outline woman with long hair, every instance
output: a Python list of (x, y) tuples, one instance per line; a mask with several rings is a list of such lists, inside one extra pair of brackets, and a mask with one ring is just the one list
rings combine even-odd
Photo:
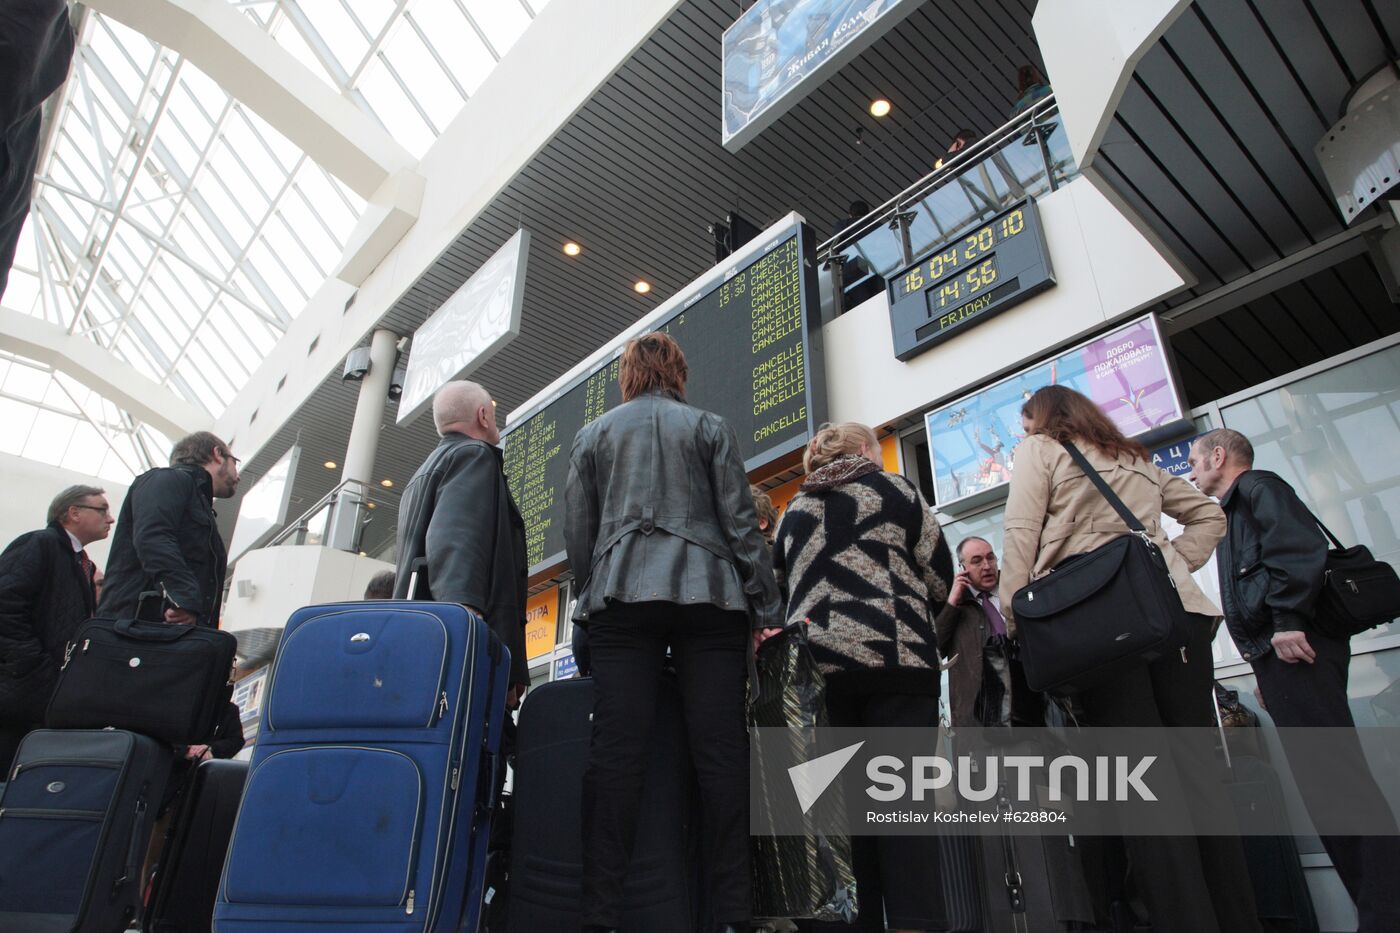
[[(946, 602), (953, 573), (952, 558), (937, 520), (909, 479), (883, 471), (880, 443), (867, 425), (851, 422), (822, 426), (810, 441), (803, 460), (807, 476), (780, 521), (774, 553), (774, 568), (787, 593), (788, 624), (805, 621), (813, 657), (826, 678), (828, 714), (831, 726), (937, 728), (940, 676), (934, 620)], [(930, 836), (854, 836), (851, 842), (860, 913), (855, 927), (814, 923), (810, 929), (874, 931), (921, 931), (947, 928), (938, 875), (938, 838)]]
[[(1091, 551), (1130, 530), (1062, 445), (1073, 443), (1139, 521), (1165, 559), (1189, 619), (1191, 636), (1184, 650), (1127, 669), (1079, 694), (1088, 725), (1107, 727), (1215, 727), (1212, 640), (1219, 612), (1189, 575), (1206, 562), (1226, 528), (1222, 509), (1188, 482), (1154, 466), (1144, 445), (1125, 436), (1091, 399), (1065, 386), (1047, 386), (1034, 393), (1021, 409), (1026, 436), (1018, 448), (1004, 520), (1004, 549), (1000, 593), (1002, 608), (1014, 632), (1013, 596), (1024, 585), (1045, 575), (1066, 557)], [(1150, 911), (1154, 933), (1256, 933), (1261, 930), (1239, 838), (1223, 836), (1128, 837), (1126, 841), (1136, 883)], [(1167, 761), (1187, 793), (1198, 791), (1197, 799), (1219, 799), (1223, 772), (1210, 747), (1189, 742), (1190, 760)], [(1184, 532), (1169, 541), (1159, 521), (1164, 513), (1184, 525)]]
[(689, 745), (701, 792), (701, 852), (709, 884), (704, 903), (723, 931), (747, 931), (751, 911), (749, 849), (749, 764), (745, 706), (748, 651), (755, 636), (781, 625), (781, 606), (767, 545), (760, 532), (735, 432), (722, 418), (684, 403), (688, 367), (680, 347), (667, 334), (651, 333), (627, 342), (618, 369), (624, 403), (581, 429), (573, 443), (566, 493), (566, 547), (578, 594), (574, 621), (587, 629), (595, 696), (591, 743), (583, 790), (583, 920), (586, 930), (615, 931), (621, 922), (623, 886), (638, 829), (638, 807), (667, 648), (674, 657)]

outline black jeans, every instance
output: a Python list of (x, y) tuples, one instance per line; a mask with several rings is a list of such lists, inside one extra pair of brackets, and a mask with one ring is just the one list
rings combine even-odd
[(745, 706), (748, 644), (751, 636), (747, 615), (706, 605), (683, 606), (665, 602), (615, 603), (589, 620), (589, 643), (596, 690), (591, 744), (583, 791), (583, 923), (612, 927), (619, 926), (623, 885), (638, 828), (638, 808), (650, 735), (654, 721), (662, 667), (668, 644), (674, 656), (691, 754), (699, 782), (701, 799), (701, 856), (711, 891), (702, 893), (709, 914), (719, 923), (746, 924), (751, 916), (749, 844), (749, 756)]
[[(887, 929), (941, 930), (949, 926), (940, 883), (940, 852), (937, 836), (884, 836), (852, 835), (852, 859), (860, 912), (854, 924), (815, 922), (804, 928), (815, 933), (880, 933)], [(827, 695), (828, 718), (832, 727), (901, 727), (938, 728), (938, 695), (844, 694), (834, 690)]]
[[(1262, 933), (1241, 842), (1237, 836), (1133, 836), (1125, 839), (1135, 884), (1150, 910), (1153, 933)], [(1194, 613), (1190, 618), (1192, 637), (1186, 648), (1186, 662), (1178, 652), (1134, 668), (1081, 694), (1088, 724), (1107, 727), (1215, 727), (1211, 638), (1212, 620)], [(1224, 765), (1211, 746), (1201, 742), (1183, 743), (1170, 774), (1198, 800), (1224, 800)], [(1215, 817), (1233, 821), (1232, 812)]]
[[(1346, 697), (1350, 656), (1349, 641), (1331, 638), (1309, 631), (1306, 635), (1316, 655), (1314, 663), (1281, 661), (1273, 651), (1251, 662), (1266, 710), (1276, 725), (1284, 730), (1280, 735), (1293, 775), (1304, 799), (1322, 800), (1342, 795), (1364, 813), (1390, 813), (1389, 808), (1372, 775), (1354, 729), (1354, 720)], [(1400, 842), (1393, 817), (1376, 823), (1376, 832), (1390, 835), (1319, 837), (1356, 906), (1359, 917), (1358, 933), (1400, 930), (1400, 885), (1395, 884), (1400, 867)], [(1291, 749), (1287, 727), (1334, 727), (1326, 753)]]

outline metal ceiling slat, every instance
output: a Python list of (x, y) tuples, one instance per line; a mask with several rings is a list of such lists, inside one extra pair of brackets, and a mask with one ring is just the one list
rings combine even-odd
[[(1187, 70), (1220, 119), (1242, 139), (1248, 141), (1247, 156), (1261, 174), (1296, 226), (1306, 233), (1333, 229), (1337, 223), (1335, 204), (1325, 197), (1308, 167), (1291, 153), (1282, 129), (1264, 108), (1256, 90), (1246, 81), (1237, 64), (1207, 28), (1195, 7), (1181, 18), (1168, 34), (1169, 50)], [(1210, 81), (1201, 81), (1201, 73), (1210, 74)]]
[[(1189, 204), (1219, 234), (1226, 251), (1242, 265), (1230, 274), (1230, 279), (1281, 257), (1260, 232), (1257, 224), (1214, 170), (1211, 158), (1206, 156), (1173, 120), (1168, 108), (1173, 105), (1154, 91), (1140, 72), (1133, 77), (1125, 91), (1119, 113), (1123, 123), (1139, 136), (1152, 158), (1169, 169), (1176, 187)], [(1169, 97), (1192, 92), (1188, 89), (1162, 88)], [(1159, 48), (1149, 55), (1161, 54)]]
[[(1164, 40), (1140, 64), (1135, 78), (1162, 112), (1180, 143), (1199, 160), (1202, 171), (1216, 182), (1221, 195), (1238, 209), (1241, 228), (1258, 237), (1257, 249), (1247, 257), (1254, 268), (1276, 260), (1313, 242), (1297, 227), (1291, 242), (1285, 238), (1293, 221), (1245, 154), (1248, 146), (1228, 123), (1221, 122), (1201, 94), (1202, 89), (1172, 56), (1170, 45)], [(1218, 204), (1214, 214), (1221, 216)]]

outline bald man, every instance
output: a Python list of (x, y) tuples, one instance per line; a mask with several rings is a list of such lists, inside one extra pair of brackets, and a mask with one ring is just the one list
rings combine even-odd
[[(450, 381), (434, 397), (433, 417), (441, 441), (408, 483), (400, 503), (395, 598), (418, 598), (461, 603), (482, 616), (511, 653), (511, 688), (507, 706), (516, 708), (529, 682), (524, 639), (527, 570), (524, 523), (506, 484), (494, 401), (484, 387), (469, 381)], [(416, 593), (408, 592), (415, 562), (427, 558), (426, 580), (420, 580)]]

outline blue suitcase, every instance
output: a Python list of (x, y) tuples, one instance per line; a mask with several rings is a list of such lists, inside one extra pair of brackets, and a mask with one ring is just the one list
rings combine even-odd
[(330, 929), (372, 933), (432, 933), (476, 929), (480, 913), (487, 838), (494, 794), (509, 670), (509, 653), (480, 618), (454, 603), (377, 601), (308, 607), (292, 614), (278, 649), (250, 771), (223, 874), (214, 920), (215, 933), (325, 933)]

